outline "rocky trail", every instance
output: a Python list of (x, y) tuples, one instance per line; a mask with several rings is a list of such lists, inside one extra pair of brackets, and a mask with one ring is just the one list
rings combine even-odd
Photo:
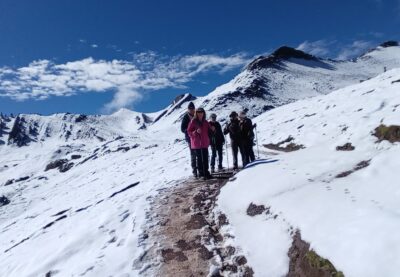
[(214, 210), (216, 200), (221, 188), (227, 183), (228, 178), (221, 178), (204, 181), (191, 178), (166, 189), (161, 190), (157, 196), (149, 199), (151, 208), (148, 212), (148, 229), (142, 234), (142, 242), (147, 250), (140, 259), (139, 264), (146, 265), (140, 273), (144, 276), (236, 276), (253, 276), (253, 271), (247, 264), (246, 258), (233, 246), (226, 246), (224, 234), (220, 233), (221, 226), (229, 224), (224, 214), (215, 214)]

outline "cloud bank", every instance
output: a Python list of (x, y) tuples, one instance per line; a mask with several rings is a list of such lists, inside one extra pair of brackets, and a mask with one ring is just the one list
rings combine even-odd
[(53, 97), (65, 97), (81, 93), (106, 92), (113, 92), (114, 96), (111, 102), (104, 106), (104, 112), (112, 112), (123, 107), (128, 107), (141, 99), (143, 91), (154, 91), (167, 88), (184, 88), (186, 83), (191, 82), (196, 75), (213, 71), (222, 73), (244, 65), (250, 61), (246, 54), (241, 53), (225, 57), (217, 55), (191, 55), (170, 57), (160, 55), (153, 51), (146, 52), (133, 54), (133, 61), (119, 60), (97, 60), (90, 58), (58, 64), (48, 60), (35, 61), (24, 67), (18, 68), (4, 67), (0, 68), (0, 97), (7, 97), (17, 101), (36, 100), (43, 100)]
[[(298, 45), (297, 48), (298, 49), (316, 56), (326, 58), (334, 58), (340, 60), (346, 60), (354, 58), (364, 53), (376, 45), (375, 41), (363, 40), (356, 40), (352, 42), (346, 43), (342, 43), (336, 40), (321, 39), (316, 41), (305, 41)], [(373, 33), (377, 36), (383, 34), (379, 33)]]

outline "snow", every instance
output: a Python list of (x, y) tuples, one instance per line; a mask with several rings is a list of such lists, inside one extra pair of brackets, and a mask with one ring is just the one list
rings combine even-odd
[[(228, 215), (237, 244), (241, 246), (247, 255), (250, 264), (258, 276), (284, 276), (288, 270), (287, 261), (287, 253), (291, 243), (291, 227), (300, 230), (303, 239), (309, 242), (318, 254), (328, 259), (347, 276), (398, 276), (400, 248), (400, 235), (397, 231), (400, 227), (400, 190), (396, 168), (399, 168), (400, 143), (378, 142), (371, 132), (382, 123), (388, 125), (399, 125), (400, 83), (393, 82), (400, 79), (400, 69), (395, 69), (368, 81), (339, 90), (327, 95), (304, 100), (275, 109), (256, 118), (261, 143), (276, 143), (290, 136), (294, 137), (294, 143), (305, 145), (305, 149), (273, 156), (280, 161), (248, 168), (238, 174), (236, 179), (223, 188), (218, 201), (220, 209)], [(262, 214), (254, 218), (246, 216), (246, 209), (251, 202), (271, 207), (272, 213), (278, 215), (277, 220)], [(369, 166), (359, 170), (344, 178), (334, 178), (340, 173), (351, 169), (360, 161), (371, 160)], [(342, 145), (349, 141), (356, 147), (354, 151), (336, 151), (336, 146)], [(276, 251), (264, 251), (267, 247)]]
[[(399, 83), (390, 83), (400, 78), (400, 70), (393, 70), (361, 84), (359, 78), (367, 79), (379, 73), (383, 64), (390, 68), (400, 65), (400, 47), (391, 47), (368, 53), (357, 62), (340, 62), (326, 61), (334, 70), (314, 66), (298, 60), (284, 61), (284, 70), (268, 69), (257, 72), (244, 71), (233, 80), (206, 96), (194, 100), (195, 104), (217, 112), (219, 119), (225, 120), (232, 110), (240, 110), (247, 106), (259, 108), (267, 104), (281, 105), (305, 97), (318, 96), (268, 111), (253, 120), (258, 124), (260, 143), (280, 142), (290, 135), (306, 149), (276, 156), (279, 161), (255, 166), (244, 170), (224, 188), (219, 199), (219, 208), (226, 213), (231, 224), (223, 231), (236, 235), (231, 242), (244, 252), (257, 276), (283, 276), (288, 267), (287, 251), (291, 244), (291, 227), (300, 229), (305, 240), (309, 241), (319, 254), (329, 259), (348, 276), (394, 276), (394, 269), (399, 267), (399, 235), (397, 235), (400, 192), (396, 185), (394, 172), (398, 165), (399, 145), (383, 142), (376, 144), (376, 139), (370, 134), (381, 121), (386, 124), (399, 124)], [(157, 196), (158, 191), (174, 185), (191, 175), (187, 145), (180, 130), (180, 120), (186, 108), (186, 96), (160, 112), (145, 114), (123, 109), (111, 115), (91, 116), (77, 120), (80, 115), (58, 114), (49, 116), (21, 115), (27, 128), (24, 133), (34, 139), (26, 146), (0, 145), (0, 194), (11, 200), (10, 204), (0, 207), (0, 276), (42, 276), (51, 271), (57, 276), (128, 276), (149, 275), (148, 266), (140, 260), (148, 248), (141, 235), (147, 229), (156, 227), (148, 225), (149, 199)], [(217, 102), (239, 87), (249, 86), (258, 77), (267, 78), (275, 95), (270, 99), (230, 99), (224, 107)], [(273, 215), (246, 216), (246, 209), (251, 202), (270, 206)], [(55, 169), (45, 171), (46, 165), (58, 159), (67, 159), (75, 165), (64, 174)], [(361, 161), (372, 159), (369, 166), (341, 179), (334, 178), (338, 173), (351, 169)], [(334, 147), (350, 141), (357, 147), (353, 152), (337, 152)], [(26, 176), (30, 179), (3, 186), (8, 181)], [(360, 83), (331, 93), (326, 96), (320, 96), (350, 83)], [(15, 119), (5, 123), (10, 130)], [(7, 143), (5, 134), (0, 134), (0, 140)], [(29, 134), (29, 129), (36, 130), (36, 135)], [(82, 155), (73, 161), (72, 154)], [(262, 148), (262, 156), (270, 155)], [(158, 122), (145, 122), (159, 118)]]

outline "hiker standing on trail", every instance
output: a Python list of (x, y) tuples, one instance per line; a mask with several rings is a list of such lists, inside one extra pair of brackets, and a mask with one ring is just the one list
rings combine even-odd
[(197, 177), (198, 175), (196, 163), (196, 155), (194, 149), (192, 149), (191, 144), (190, 137), (187, 130), (189, 125), (189, 124), (193, 118), (195, 113), (195, 106), (192, 101), (188, 105), (188, 109), (186, 114), (184, 116), (181, 123), (181, 130), (185, 135), (186, 142), (187, 142), (189, 147), (191, 159), (191, 164), (192, 170), (194, 177)]
[(253, 125), (251, 119), (247, 117), (246, 112), (247, 111), (241, 111), (239, 115), (240, 121), (240, 126), (242, 138), (242, 144), (245, 157), (245, 163), (243, 166), (246, 164), (255, 160), (255, 155), (253, 149), (254, 140), (254, 136)]
[(224, 134), (229, 134), (231, 139), (231, 144), (233, 159), (233, 170), (238, 170), (238, 155), (239, 149), (241, 154), (243, 166), (245, 165), (245, 157), (242, 145), (242, 136), (240, 127), (240, 123), (238, 119), (238, 115), (237, 113), (233, 111), (230, 115), (230, 121), (226, 126), (224, 129)]
[(223, 153), (223, 145), (225, 142), (225, 140), (220, 123), (216, 120), (217, 117), (215, 113), (214, 113), (210, 115), (210, 119), (209, 123), (211, 128), (209, 134), (212, 152), (211, 159), (211, 173), (215, 173), (215, 162), (217, 154), (218, 154), (218, 169), (220, 172), (223, 168), (222, 169)]
[(208, 170), (208, 148), (210, 144), (209, 136), (209, 132), (211, 128), (206, 118), (205, 112), (203, 108), (198, 108), (195, 113), (193, 118), (191, 121), (187, 130), (191, 140), (191, 148), (194, 149), (196, 156), (197, 166), (199, 173), (199, 177), (203, 177), (204, 180), (211, 179), (212, 177)]

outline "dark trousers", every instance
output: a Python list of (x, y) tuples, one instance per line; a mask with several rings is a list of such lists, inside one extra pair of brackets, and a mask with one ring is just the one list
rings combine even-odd
[(195, 150), (191, 148), (190, 142), (189, 141), (189, 146), (191, 161), (191, 165), (193, 174), (197, 174), (196, 156)]
[(255, 159), (255, 155), (253, 149), (253, 140), (248, 140), (244, 145), (244, 149), (246, 157), (247, 162), (253, 162)]
[(199, 176), (202, 177), (209, 175), (208, 166), (208, 148), (204, 148), (200, 149), (196, 149), (194, 150), (196, 155), (197, 167), (197, 168), (199, 172)]
[(222, 144), (220, 145), (212, 145), (211, 148), (212, 152), (211, 159), (211, 168), (214, 169), (215, 167), (215, 162), (217, 154), (218, 154), (218, 168), (220, 169), (222, 168), (223, 154), (223, 146)]
[(234, 169), (238, 169), (238, 152), (240, 151), (243, 166), (245, 166), (248, 162), (244, 147), (243, 148), (243, 143), (239, 142), (231, 141), (231, 145), (233, 158), (233, 167)]

